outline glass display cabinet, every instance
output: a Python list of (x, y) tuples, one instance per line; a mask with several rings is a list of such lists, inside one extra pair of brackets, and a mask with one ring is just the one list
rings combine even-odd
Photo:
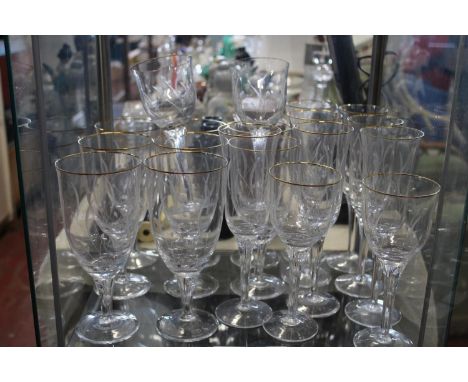
[[(194, 56), (198, 98), (196, 113), (203, 117), (206, 105), (205, 92), (212, 90), (207, 74), (214, 72), (219, 61), (212, 58), (221, 52), (228, 57), (237, 40), (218, 36), (198, 37), (187, 43), (179, 37), (166, 36), (10, 36), (7, 44), (8, 66), (11, 86), (21, 197), (37, 344), (44, 346), (88, 346), (75, 335), (74, 328), (82, 315), (98, 307), (99, 301), (90, 278), (82, 269), (71, 252), (62, 225), (57, 178), (53, 164), (56, 159), (79, 151), (77, 137), (95, 132), (95, 123), (112, 117), (145, 118), (144, 113), (128, 69), (132, 63), (178, 49)], [(395, 326), (419, 346), (441, 346), (467, 335), (468, 245), (465, 238), (467, 214), (468, 168), (468, 113), (465, 106), (468, 100), (468, 43), (464, 36), (390, 36), (380, 45), (371, 37), (357, 36), (354, 41), (355, 66), (359, 88), (352, 94), (346, 93), (350, 79), (344, 71), (339, 42), (328, 39), (336, 81), (326, 93), (340, 103), (358, 95), (364, 102), (368, 95), (381, 104), (388, 105), (413, 126), (424, 131), (425, 135), (417, 155), (417, 173), (438, 181), (442, 186), (436, 218), (428, 242), (407, 266), (397, 291), (396, 302), (403, 319)], [(155, 324), (158, 316), (180, 306), (180, 300), (165, 293), (164, 283), (173, 276), (158, 256), (154, 255), (146, 264), (135, 264), (131, 271), (146, 276), (152, 283), (147, 295), (124, 301), (114, 301), (114, 306), (133, 313), (141, 323), (138, 333), (119, 346), (188, 346), (165, 340), (158, 334)], [(211, 296), (194, 300), (194, 306), (213, 312), (219, 303), (233, 296), (229, 283), (238, 275), (238, 268), (230, 259), (237, 251), (234, 238), (221, 235), (212, 264), (204, 272), (219, 281), (217, 291)], [(332, 281), (339, 273), (328, 268), (330, 282), (322, 287), (337, 297), (341, 305), (339, 313), (319, 320), (319, 334), (301, 346), (352, 346), (353, 335), (362, 328), (347, 319), (343, 309), (350, 298), (336, 291)], [(236, 329), (221, 324), (212, 337), (189, 346), (282, 346), (287, 344), (272, 340), (262, 328)], [(337, 223), (326, 238), (325, 250), (331, 252), (346, 249), (347, 225)], [(278, 241), (274, 241), (268, 249), (277, 253), (278, 262), (267, 272), (282, 278), (285, 273), (284, 249)], [(138, 247), (157, 250), (144, 223), (138, 233)], [(291, 98), (299, 95), (301, 75), (295, 72), (287, 85)], [(263, 41), (252, 36), (243, 40), (243, 47), (255, 55)], [(285, 308), (285, 295), (267, 301), (274, 310)], [(313, 62), (310, 46), (300, 43), (307, 55), (306, 64)], [(219, 86), (230, 87), (218, 80)]]

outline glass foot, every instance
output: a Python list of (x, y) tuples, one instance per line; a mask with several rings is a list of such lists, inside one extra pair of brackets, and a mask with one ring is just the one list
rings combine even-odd
[(359, 347), (410, 347), (414, 345), (411, 340), (403, 334), (390, 328), (388, 335), (384, 333), (383, 329), (379, 328), (368, 328), (355, 333), (353, 340), (354, 346)]
[[(318, 288), (322, 288), (328, 286), (332, 279), (330, 272), (320, 266), (317, 277), (317, 284)], [(301, 272), (299, 286), (302, 289), (310, 289), (312, 286), (312, 281), (309, 272)], [(289, 272), (289, 265), (281, 272), (281, 277), (286, 283), (288, 278)]]
[(113, 299), (118, 301), (130, 299), (142, 296), (150, 290), (151, 286), (151, 282), (144, 276), (139, 274), (131, 273), (126, 273), (125, 275), (119, 274), (114, 280)]
[(156, 251), (152, 250), (132, 250), (129, 256), (128, 263), (127, 261), (126, 269), (133, 270), (139, 269), (153, 265), (157, 261), (159, 256)]
[[(251, 299), (258, 300), (266, 300), (275, 298), (281, 295), (285, 292), (286, 288), (285, 284), (282, 280), (277, 277), (270, 275), (264, 274), (259, 276), (253, 277), (249, 280), (249, 295)], [(231, 289), (235, 294), (240, 295), (241, 293), (240, 283), (240, 279), (236, 278), (230, 285)]]
[[(192, 299), (198, 299), (202, 298), (207, 297), (214, 294), (218, 290), (219, 286), (219, 282), (213, 277), (207, 274), (202, 273), (197, 277), (193, 279), (194, 285), (193, 295)], [(165, 281), (163, 286), (165, 292), (173, 297), (177, 298), (181, 298), (181, 295), (178, 282), (176, 278)]]
[(300, 312), (316, 318), (322, 318), (331, 316), (337, 313), (340, 308), (340, 304), (338, 300), (332, 295), (328, 293), (318, 292), (309, 292), (299, 296), (299, 303), (305, 305), (299, 309)]
[(335, 279), (335, 288), (340, 292), (344, 294), (352, 297), (361, 298), (370, 298), (372, 294), (372, 277), (368, 274), (361, 275), (355, 274), (347, 274), (339, 276)]
[[(359, 300), (350, 301), (345, 307), (345, 314), (352, 322), (369, 328), (380, 327), (381, 325), (383, 309), (383, 301), (379, 299), (376, 303), (373, 299), (357, 299)], [(391, 326), (396, 325), (401, 319), (401, 313), (394, 308), (391, 313)]]
[(309, 340), (316, 336), (318, 332), (318, 325), (314, 319), (305, 315), (299, 314), (293, 319), (290, 318), (286, 310), (274, 312), (272, 318), (262, 326), (269, 335), (278, 340), (286, 342), (301, 342)]
[[(266, 252), (265, 257), (264, 269), (268, 269), (276, 267), (279, 263), (280, 260), (278, 251), (270, 250)], [(238, 267), (240, 267), (240, 257), (239, 252), (235, 252), (231, 254), (230, 259), (232, 263)]]
[(225, 301), (216, 307), (215, 314), (219, 321), (229, 326), (239, 328), (253, 328), (261, 326), (271, 318), (272, 314), (272, 309), (265, 303), (261, 301), (249, 301), (245, 306), (241, 306), (239, 297)]
[[(327, 264), (330, 268), (343, 273), (355, 274), (358, 273), (358, 264), (359, 258), (356, 253), (352, 253), (351, 256), (346, 252), (342, 252), (340, 253), (333, 253), (325, 254), (324, 258)], [(365, 272), (371, 272), (373, 263), (372, 259), (366, 259), (365, 266)]]
[(210, 337), (217, 331), (218, 325), (218, 321), (214, 315), (206, 311), (195, 309), (192, 310), (193, 314), (188, 318), (182, 316), (183, 310), (179, 309), (174, 311), (167, 315), (161, 316), (157, 321), (157, 329), (162, 337), (168, 340), (180, 342), (193, 342), (202, 340)]
[(80, 320), (76, 328), (76, 335), (82, 340), (94, 344), (105, 345), (118, 343), (131, 338), (137, 331), (139, 327), (139, 323), (134, 315), (129, 313), (117, 311), (113, 311), (108, 315), (104, 315), (99, 312), (89, 313)]

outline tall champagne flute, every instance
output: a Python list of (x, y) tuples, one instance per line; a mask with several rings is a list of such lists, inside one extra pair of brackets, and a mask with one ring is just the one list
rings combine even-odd
[(183, 126), (186, 121), (190, 119), (195, 109), (196, 95), (196, 90), (193, 78), (192, 60), (191, 56), (177, 55), (170, 55), (150, 59), (139, 63), (130, 68), (131, 72), (135, 79), (145, 111), (148, 115), (160, 128), (164, 129), (170, 135), (178, 135), (184, 132)]
[[(285, 292), (286, 286), (282, 279), (275, 276), (264, 273), (266, 254), (266, 249), (268, 245), (274, 238), (276, 234), (270, 220), (268, 226), (263, 235), (257, 242), (253, 259), (254, 264), (252, 275), (249, 279), (249, 294), (253, 299), (260, 300), (266, 300), (276, 298)], [(271, 148), (275, 150), (272, 154), (274, 163), (282, 161), (295, 161), (299, 159), (301, 146), (298, 140), (292, 136), (290, 131), (285, 131), (278, 137), (276, 147)], [(231, 282), (231, 288), (235, 294), (241, 295), (241, 290), (240, 279), (238, 278)]]
[[(372, 174), (393, 172), (412, 173), (416, 166), (416, 156), (420, 142), (424, 135), (423, 131), (409, 127), (369, 127), (360, 130), (360, 137), (362, 141), (363, 157), (362, 163), (363, 169), (362, 176), (364, 178)], [(380, 288), (377, 287), (377, 278), (379, 274), (378, 263), (374, 257), (372, 277), (372, 294), (371, 299), (359, 299), (349, 302), (345, 308), (345, 313), (350, 320), (361, 325), (368, 327), (377, 327), (380, 325), (383, 303), (378, 298)], [(394, 325), (400, 320), (401, 316), (397, 310), (392, 310), (391, 315), (392, 324)]]
[[(364, 233), (362, 215), (362, 174), (363, 168), (362, 141), (359, 133), (361, 129), (376, 126), (385, 126), (385, 122), (387, 109), (381, 107), (369, 105), (348, 105), (356, 108), (345, 117), (345, 122), (352, 126), (354, 130), (349, 149), (349, 155), (346, 172), (349, 187), (348, 194), (348, 200), (351, 204), (355, 213), (359, 236), (359, 254), (357, 271), (339, 276), (335, 279), (335, 288), (342, 293), (352, 297), (363, 298), (370, 298), (372, 294), (372, 276), (366, 273), (366, 263), (368, 252), (367, 242)], [(362, 112), (355, 111), (362, 108)]]
[[(155, 148), (153, 139), (146, 135), (128, 132), (102, 132), (84, 136), (77, 140), (82, 151), (113, 152), (120, 152), (132, 154), (143, 160), (150, 156), (154, 153)], [(151, 287), (151, 283), (146, 276), (135, 273), (126, 272), (126, 266), (114, 280), (114, 293), (113, 298), (116, 300), (124, 300), (141, 296), (147, 293)], [(138, 205), (139, 219), (135, 228), (137, 231), (147, 212), (147, 204), (144, 192), (144, 183), (145, 179), (143, 173), (140, 179), (141, 183), (140, 192), (141, 192), (140, 201)], [(135, 252), (136, 241), (135, 239), (133, 250)], [(139, 253), (135, 253), (131, 256), (137, 257)]]
[[(222, 155), (221, 142), (220, 138), (218, 134), (199, 131), (187, 131), (177, 139), (160, 134), (155, 140), (156, 148), (158, 152), (168, 152), (175, 151), (192, 152), (199, 151), (213, 154)], [(193, 290), (193, 299), (203, 298), (214, 294), (219, 287), (219, 282), (212, 276), (202, 272), (198, 276), (193, 278), (194, 287)], [(174, 297), (180, 298), (181, 294), (177, 277), (165, 281), (163, 285), (165, 292)], [(210, 262), (207, 266), (211, 266)]]
[(283, 117), (287, 96), (287, 82), (289, 63), (283, 60), (276, 58), (254, 57), (236, 61), (232, 68), (233, 99), (235, 112), (238, 119), (244, 122), (250, 122), (277, 123)]
[(193, 280), (206, 265), (213, 253), (219, 237), (223, 215), (225, 195), (225, 181), (224, 170), (227, 165), (227, 160), (218, 155), (196, 151), (194, 152), (173, 152), (156, 154), (145, 161), (148, 175), (147, 192), (149, 201), (152, 232), (164, 263), (178, 277), (183, 308), (161, 316), (157, 319), (157, 328), (162, 337), (170, 340), (182, 342), (191, 342), (208, 338), (217, 331), (218, 320), (210, 313), (203, 310), (192, 308), (191, 303), (194, 284)]
[(218, 319), (226, 325), (241, 328), (259, 327), (271, 317), (272, 311), (268, 305), (261, 301), (252, 299), (249, 293), (249, 275), (251, 267), (252, 254), (259, 240), (266, 236), (269, 229), (269, 212), (267, 200), (268, 188), (268, 169), (272, 164), (278, 137), (282, 132), (281, 128), (269, 125), (240, 123), (233, 126), (226, 126), (220, 130), (224, 155), (229, 159), (227, 182), (227, 196), (225, 214), (228, 225), (236, 238), (240, 254), (241, 265), (240, 270), (241, 294), (240, 298), (231, 299), (218, 305), (215, 312)]
[[(141, 117), (137, 118), (133, 117), (124, 117), (120, 118), (115, 118), (109, 121), (103, 121), (95, 123), (95, 132), (100, 133), (108, 131), (128, 133), (135, 133), (145, 135), (155, 139), (161, 134), (161, 129), (148, 117)], [(126, 269), (131, 270), (139, 269), (150, 266), (156, 262), (158, 258), (158, 254), (156, 248), (142, 248), (142, 246), (137, 245), (138, 240), (137, 240), (133, 249), (130, 254)], [(147, 228), (144, 226), (148, 223), (145, 215), (145, 221), (141, 222), (139, 232), (143, 231)]]
[(111, 344), (129, 339), (138, 329), (138, 321), (134, 315), (126, 312), (112, 310), (112, 297), (113, 281), (116, 275), (124, 269), (128, 256), (136, 237), (136, 229), (139, 218), (139, 212), (141, 177), (141, 161), (136, 157), (127, 153), (104, 152), (85, 152), (66, 156), (56, 161), (55, 165), (58, 177), (60, 198), (65, 231), (69, 244), (79, 263), (93, 279), (101, 298), (101, 311), (87, 313), (79, 322), (75, 330), (80, 339), (95, 344)]
[(266, 332), (273, 337), (281, 341), (294, 342), (306, 341), (314, 337), (318, 331), (318, 325), (310, 315), (298, 313), (298, 289), (300, 272), (299, 267), (301, 257), (308, 256), (311, 248), (318, 243), (332, 225), (337, 208), (341, 204), (342, 180), (340, 173), (328, 166), (307, 162), (283, 162), (274, 165), (269, 171), (271, 177), (270, 200), (271, 221), (281, 241), (285, 244), (289, 258), (290, 265), (288, 310), (277, 311), (270, 320), (263, 325)]
[[(295, 119), (292, 132), (300, 141), (302, 145), (302, 149), (300, 152), (300, 159), (304, 161), (323, 164), (328, 166), (338, 171), (343, 179), (345, 174), (345, 167), (349, 146), (353, 132), (353, 127), (342, 123), (341, 119), (337, 117), (336, 113), (327, 114), (323, 112), (322, 119), (299, 122)], [(314, 317), (326, 317), (334, 314), (339, 310), (340, 304), (338, 300), (332, 295), (328, 293), (318, 291), (318, 275), (319, 267), (325, 236), (323, 236), (312, 247), (310, 259), (311, 266), (310, 268), (312, 285), (309, 291), (304, 293), (300, 296), (300, 303), (306, 305), (308, 314)], [(332, 218), (331, 223), (335, 223), (342, 205), (338, 205)]]
[(409, 260), (421, 251), (429, 236), (437, 205), (440, 185), (430, 179), (416, 175), (399, 173), (373, 174), (363, 180), (364, 204), (363, 209), (366, 234), (368, 238), (369, 245), (378, 260), (384, 275), (384, 300), (382, 312), (381, 328), (367, 328), (356, 333), (353, 340), (355, 346), (412, 346), (412, 341), (402, 333), (391, 329), (391, 314), (399, 278)]

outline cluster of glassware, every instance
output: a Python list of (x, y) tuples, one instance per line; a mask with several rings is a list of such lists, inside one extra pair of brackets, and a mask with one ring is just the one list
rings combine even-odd
[[(328, 101), (302, 101), (286, 104), (288, 63), (280, 59), (252, 58), (237, 62), (232, 69), (234, 120), (210, 132), (195, 131), (192, 115), (196, 96), (190, 57), (172, 55), (142, 62), (132, 68), (144, 107), (150, 119), (146, 121), (114, 120), (107, 126), (96, 125), (96, 134), (79, 138), (80, 153), (69, 155), (56, 161), (65, 231), (72, 250), (81, 265), (94, 278), (96, 291), (102, 296), (102, 310), (84, 315), (75, 331), (82, 340), (99, 344), (110, 344), (129, 339), (138, 329), (138, 321), (132, 313), (112, 310), (112, 299), (134, 298), (147, 292), (151, 285), (145, 277), (125, 272), (126, 266), (133, 257), (133, 263), (154, 261), (155, 253), (140, 253), (135, 245), (139, 225), (145, 218), (149, 221), (159, 255), (176, 278), (165, 282), (166, 292), (182, 299), (182, 308), (157, 318), (156, 327), (161, 336), (172, 341), (191, 342), (208, 338), (217, 331), (219, 323), (238, 328), (262, 327), (269, 335), (280, 341), (297, 342), (311, 340), (319, 330), (315, 318), (328, 317), (338, 312), (341, 303), (331, 294), (318, 289), (322, 279), (329, 277), (320, 267), (325, 236), (337, 219), (344, 194), (355, 213), (360, 235), (360, 255), (348, 253), (324, 256), (333, 269), (346, 272), (334, 281), (337, 290), (356, 299), (346, 305), (345, 312), (349, 319), (367, 328), (355, 334), (355, 346), (411, 346), (411, 339), (390, 328), (402, 318), (393, 305), (398, 278), (407, 263), (424, 245), (430, 232), (440, 186), (433, 181), (414, 174), (417, 147), (424, 133), (406, 125), (406, 121), (392, 116), (388, 108), (365, 105), (346, 105), (339, 107)], [(240, 297), (221, 302), (213, 313), (192, 308), (191, 298), (201, 298), (216, 292), (217, 281), (201, 273), (213, 260), (224, 214), (237, 242), (239, 253), (234, 260), (240, 267), (240, 278), (231, 282), (231, 289)], [(264, 273), (264, 267), (279, 260), (266, 253), (267, 244), (277, 235), (285, 247), (288, 261), (288, 275), (285, 280)], [(274, 312), (265, 301), (283, 294), (288, 289), (287, 309)], [(304, 271), (310, 280), (310, 288), (302, 293), (299, 286)], [(374, 258), (372, 274), (366, 273), (368, 247)], [(380, 301), (379, 271), (384, 275), (384, 298)]]

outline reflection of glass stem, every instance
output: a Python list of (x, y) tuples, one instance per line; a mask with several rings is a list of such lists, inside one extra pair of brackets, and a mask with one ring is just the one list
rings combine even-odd
[(311, 293), (317, 292), (318, 286), (318, 276), (320, 265), (320, 259), (323, 248), (324, 242), (324, 237), (312, 246), (310, 252), (310, 257), (311, 279)]
[(237, 238), (240, 255), (240, 280), (241, 294), (239, 306), (239, 310), (245, 310), (249, 309), (249, 277), (251, 266), (251, 262), (253, 250), (253, 244), (251, 238)]
[(191, 305), (192, 301), (194, 286), (194, 281), (191, 277), (187, 277), (178, 275), (176, 275), (179, 285), (181, 295), (182, 307), (182, 313), (180, 319), (184, 321), (188, 321), (193, 320), (194, 316)]

